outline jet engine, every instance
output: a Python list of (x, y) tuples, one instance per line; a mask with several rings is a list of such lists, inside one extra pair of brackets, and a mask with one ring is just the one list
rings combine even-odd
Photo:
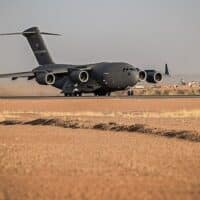
[(53, 73), (43, 72), (39, 72), (41, 73), (37, 73), (36, 76), (36, 80), (39, 84), (44, 85), (53, 85), (55, 83), (55, 79), (56, 79), (54, 74)]
[(77, 71), (72, 71), (70, 75), (71, 78), (73, 82), (86, 83), (89, 81), (89, 73), (87, 71), (75, 70)]
[(139, 71), (139, 80), (142, 81), (146, 81), (147, 77), (147, 75), (146, 71)]
[(157, 83), (162, 81), (163, 77), (161, 73), (154, 70), (146, 70), (147, 76), (146, 81), (150, 83)]

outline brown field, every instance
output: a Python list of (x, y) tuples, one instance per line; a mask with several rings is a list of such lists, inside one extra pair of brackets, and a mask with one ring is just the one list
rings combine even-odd
[(23, 199), (139, 199), (200, 199), (200, 99), (63, 99), (59, 100), (53, 99), (41, 100), (0, 100), (0, 200)]

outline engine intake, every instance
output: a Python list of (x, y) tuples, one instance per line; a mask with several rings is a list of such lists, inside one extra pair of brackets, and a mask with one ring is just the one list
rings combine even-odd
[(146, 81), (147, 77), (147, 73), (144, 71), (139, 71), (139, 80), (142, 81)]
[(160, 72), (152, 71), (147, 71), (147, 77), (146, 81), (150, 83), (157, 83), (162, 81), (163, 77), (161, 73)]
[(70, 75), (71, 78), (73, 82), (86, 83), (89, 81), (89, 73), (86, 71), (82, 71), (78, 70), (80, 71), (72, 71)]
[(155, 81), (158, 82), (162, 81), (163, 77), (161, 73), (156, 73), (154, 76)]
[(39, 84), (44, 85), (52, 85), (54, 84), (56, 79), (54, 74), (53, 73), (43, 72), (41, 73), (37, 73), (36, 76), (36, 80)]

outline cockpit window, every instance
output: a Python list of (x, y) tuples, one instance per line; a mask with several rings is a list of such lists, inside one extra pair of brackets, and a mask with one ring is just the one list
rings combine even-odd
[(137, 69), (130, 67), (124, 67), (123, 70), (123, 72), (134, 71)]

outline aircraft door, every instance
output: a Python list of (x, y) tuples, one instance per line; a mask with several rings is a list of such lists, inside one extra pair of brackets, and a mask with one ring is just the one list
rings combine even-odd
[(103, 74), (103, 82), (105, 85), (106, 86), (110, 88), (113, 88), (114, 86), (114, 80), (112, 76), (109, 72), (107, 72)]

